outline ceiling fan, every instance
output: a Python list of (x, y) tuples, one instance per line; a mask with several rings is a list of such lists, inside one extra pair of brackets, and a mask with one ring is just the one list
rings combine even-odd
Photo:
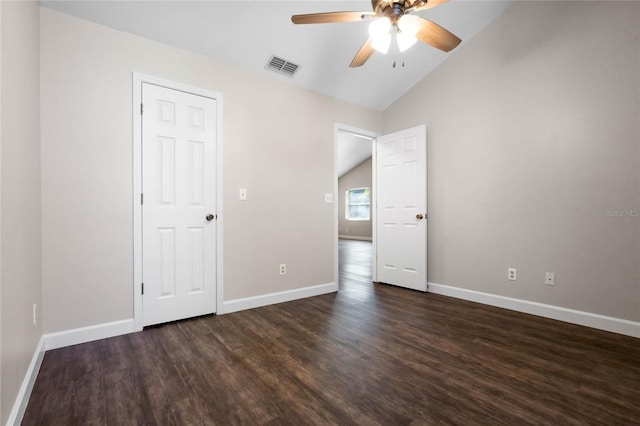
[(350, 67), (361, 67), (371, 56), (375, 50), (386, 53), (394, 39), (400, 52), (406, 50), (418, 40), (444, 51), (448, 52), (457, 46), (461, 41), (457, 36), (435, 23), (412, 13), (419, 11), (429, 9), (450, 1), (448, 0), (371, 0), (373, 12), (334, 12), (294, 15), (291, 19), (294, 24), (338, 23), (343, 22), (356, 22), (370, 19), (369, 36), (351, 62)]

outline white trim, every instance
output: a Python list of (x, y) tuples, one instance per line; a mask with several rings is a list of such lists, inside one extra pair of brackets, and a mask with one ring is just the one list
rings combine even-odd
[(142, 297), (140, 287), (142, 280), (142, 210), (140, 202), (140, 194), (142, 190), (142, 163), (141, 149), (142, 143), (141, 136), (142, 120), (140, 112), (140, 106), (142, 99), (142, 83), (148, 83), (205, 97), (216, 99), (216, 125), (217, 129), (216, 142), (216, 212), (217, 216), (216, 223), (216, 311), (220, 312), (223, 299), (223, 223), (224, 219), (223, 210), (223, 142), (222, 138), (223, 114), (223, 99), (222, 94), (205, 89), (195, 87), (139, 73), (132, 72), (132, 103), (133, 125), (132, 131), (133, 151), (133, 245), (134, 263), (133, 268), (134, 330), (141, 331), (143, 327)]
[(316, 296), (336, 292), (337, 288), (336, 283), (329, 283), (319, 285), (290, 290), (251, 297), (232, 300), (224, 302), (220, 313), (225, 314), (275, 304)]
[(26, 409), (46, 351), (59, 348), (130, 333), (134, 331), (134, 319), (130, 319), (64, 331), (55, 333), (46, 334), (41, 337), (37, 346), (18, 393), (14, 404), (7, 421), (6, 425), (17, 425), (21, 424)]
[(117, 336), (131, 333), (135, 331), (133, 319), (123, 320), (74, 329), (53, 333), (43, 335), (45, 351), (59, 348), (93, 341)]
[(132, 83), (132, 112), (133, 116), (132, 123), (132, 147), (133, 193), (133, 226), (132, 230), (133, 234), (133, 287), (134, 297), (133, 310), (134, 326), (136, 330), (142, 330), (143, 326), (142, 307), (142, 297), (140, 288), (142, 281), (142, 213), (141, 204), (139, 198), (142, 191), (141, 164), (142, 163), (141, 146), (141, 114), (139, 114), (139, 106), (142, 102), (142, 95), (141, 91), (143, 76), (134, 72)]
[(562, 307), (496, 295), (455, 287), (433, 283), (428, 283), (428, 292), (480, 303), (525, 313), (584, 326), (634, 337), (640, 337), (640, 322), (636, 322)]
[(20, 425), (23, 419), (33, 388), (35, 382), (43, 360), (45, 351), (44, 344), (44, 338), (41, 337), (35, 351), (15, 400), (13, 407), (10, 413), (6, 425)]
[[(339, 133), (348, 133), (367, 138), (371, 138), (372, 150), (372, 178), (371, 219), (373, 222), (376, 218), (375, 199), (375, 190), (376, 174), (375, 170), (376, 160), (376, 140), (380, 133), (354, 127), (339, 123), (334, 123), (334, 130), (334, 201), (334, 222), (333, 235), (335, 235), (334, 246), (334, 275), (335, 291), (338, 291), (339, 281), (339, 271), (338, 246), (339, 234), (338, 189), (337, 152), (338, 137)], [(373, 229), (372, 240), (373, 244), (372, 249), (373, 275), (373, 281), (376, 281), (376, 275), (375, 271), (376, 265), (376, 240), (375, 229)]]
[(357, 240), (364, 241), (371, 241), (374, 239), (371, 237), (356, 236), (344, 235), (339, 235), (338, 238), (341, 239)]
[(371, 201), (373, 206), (371, 210), (372, 228), (372, 282), (377, 282), (377, 228), (375, 225), (377, 222), (377, 163), (377, 138), (371, 140), (372, 148), (372, 197)]

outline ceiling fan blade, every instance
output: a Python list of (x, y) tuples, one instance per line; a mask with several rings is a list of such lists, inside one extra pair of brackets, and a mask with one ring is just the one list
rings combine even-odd
[(372, 46), (373, 41), (370, 37), (362, 46), (353, 59), (350, 65), (351, 68), (360, 67), (371, 57), (374, 52), (374, 48)]
[(371, 12), (328, 12), (326, 13), (318, 13), (298, 15), (294, 15), (290, 18), (294, 24), (306, 24), (329, 23), (354, 22), (362, 21), (366, 15), (367, 17), (374, 14)]
[(423, 18), (421, 18), (419, 31), (416, 35), (417, 39), (438, 49), (448, 52), (460, 44), (461, 39), (441, 26), (433, 22)]
[(418, 5), (414, 7), (411, 8), (411, 10), (416, 11), (426, 10), (440, 5), (448, 2), (450, 0), (426, 0), (422, 2), (416, 2), (419, 3), (423, 3), (422, 5)]

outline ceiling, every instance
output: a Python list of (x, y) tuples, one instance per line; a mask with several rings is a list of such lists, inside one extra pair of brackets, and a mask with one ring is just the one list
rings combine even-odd
[[(125, 1), (66, 0), (62, 1), (40, 1), (43, 6), (117, 29), (211, 57), (221, 62), (244, 68), (352, 103), (380, 111), (384, 110), (456, 50), (446, 53), (418, 42), (404, 54), (405, 67), (392, 68), (393, 56), (376, 53), (361, 68), (348, 68), (351, 60), (368, 36), (368, 22), (303, 25), (293, 25), (289, 17), (294, 14), (336, 11), (371, 11), (371, 1), (247, 1), (243, 0), (171, 1)], [(466, 42), (510, 6), (511, 1), (454, 0), (449, 3), (420, 12), (420, 15), (445, 27)], [(264, 67), (272, 54), (302, 66), (293, 77), (282, 76)]]
[(336, 156), (337, 160), (336, 169), (339, 178), (367, 159), (372, 156), (372, 138), (344, 131), (337, 132)]

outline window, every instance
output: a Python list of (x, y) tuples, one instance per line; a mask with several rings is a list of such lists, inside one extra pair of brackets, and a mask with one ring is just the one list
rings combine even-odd
[(360, 221), (370, 220), (370, 188), (356, 188), (347, 190), (345, 194), (345, 217), (347, 220)]

